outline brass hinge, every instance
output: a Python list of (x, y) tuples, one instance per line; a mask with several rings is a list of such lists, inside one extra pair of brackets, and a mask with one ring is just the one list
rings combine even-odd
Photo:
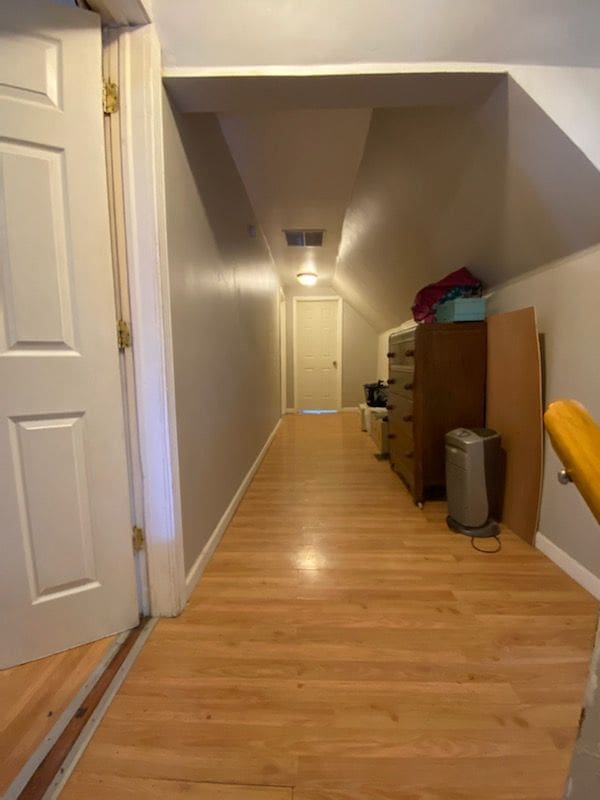
[(133, 530), (132, 536), (133, 550), (136, 552), (143, 550), (145, 546), (145, 537), (143, 529), (134, 525)]
[(121, 350), (131, 347), (131, 335), (128, 323), (125, 320), (121, 319), (117, 321), (117, 336), (118, 348)]
[(112, 114), (118, 110), (119, 99), (118, 88), (117, 84), (107, 79), (103, 80), (103, 110), (105, 114)]

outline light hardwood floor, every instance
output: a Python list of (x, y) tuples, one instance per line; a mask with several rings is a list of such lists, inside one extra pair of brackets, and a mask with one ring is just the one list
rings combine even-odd
[(207, 800), (557, 800), (561, 797), (578, 720), (598, 609), (595, 601), (540, 553), (506, 531), (501, 554), (483, 555), (472, 549), (470, 540), (447, 531), (441, 502), (418, 511), (387, 463), (374, 459), (374, 447), (352, 413), (326, 417), (286, 416), (275, 440), (185, 612), (177, 619), (160, 621), (62, 794), (63, 800), (186, 797)]
[(85, 682), (105, 655), (114, 641), (113, 636), (9, 669), (0, 671), (0, 793), (1, 797)]

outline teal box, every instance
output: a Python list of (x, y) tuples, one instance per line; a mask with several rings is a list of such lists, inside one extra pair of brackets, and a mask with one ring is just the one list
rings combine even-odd
[(439, 304), (436, 309), (435, 316), (437, 322), (449, 322), (480, 321), (486, 319), (486, 302), (485, 298), (475, 297), (477, 298), (458, 298)]

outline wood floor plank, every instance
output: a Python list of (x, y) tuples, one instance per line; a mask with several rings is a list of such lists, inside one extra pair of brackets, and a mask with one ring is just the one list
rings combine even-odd
[(56, 721), (108, 651), (116, 637), (112, 636), (12, 668), (0, 671), (0, 795), (2, 795), (49, 732)]
[(257, 786), (169, 780), (145, 779), (131, 779), (113, 775), (87, 775), (83, 780), (76, 774), (61, 795), (63, 799), (81, 800), (82, 796), (99, 800), (175, 800), (180, 797), (189, 800), (293, 800), (292, 789), (287, 787)]
[[(183, 615), (159, 622), (66, 787), (65, 798), (209, 797), (223, 800), (447, 800), (560, 800), (576, 730), (598, 611), (598, 603), (538, 551), (504, 530), (502, 553), (487, 555), (473, 551), (468, 539), (447, 531), (444, 503), (430, 503), (420, 512), (386, 463), (375, 460), (372, 440), (360, 431), (355, 414), (322, 417), (287, 416)], [(267, 794), (224, 794), (223, 784), (235, 784), (233, 791), (259, 791)]]

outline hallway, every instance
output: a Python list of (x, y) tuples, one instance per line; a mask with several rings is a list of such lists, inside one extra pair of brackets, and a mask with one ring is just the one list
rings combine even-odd
[(266, 457), (182, 617), (160, 620), (61, 796), (65, 800), (186, 797), (195, 800), (505, 800), (560, 800), (575, 736), (597, 615), (597, 602), (546, 558), (506, 531), (501, 554), (485, 555), (473, 550), (468, 539), (450, 534), (444, 524), (444, 504), (429, 504), (419, 512), (386, 462), (377, 462), (370, 438), (360, 431), (355, 413), (321, 416), (286, 416)]

